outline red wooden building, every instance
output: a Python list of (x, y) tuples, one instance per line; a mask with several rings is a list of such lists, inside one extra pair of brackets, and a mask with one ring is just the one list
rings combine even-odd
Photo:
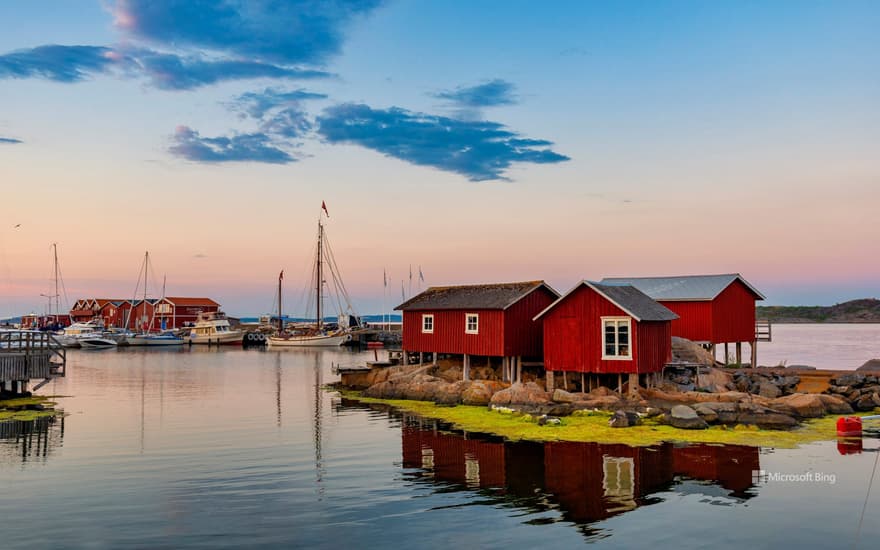
[(755, 364), (756, 318), (756, 301), (766, 298), (739, 274), (662, 277), (626, 278), (605, 278), (602, 283), (632, 285), (677, 314), (679, 318), (672, 322), (672, 335), (708, 345), (714, 350), (714, 344), (736, 343), (737, 353), (736, 363), (741, 363), (741, 342), (749, 342), (752, 348), (752, 364)]
[(404, 357), (413, 352), (433, 354), (435, 363), (438, 354), (450, 354), (463, 356), (464, 377), (468, 379), (471, 356), (501, 357), (502, 377), (506, 380), (520, 379), (523, 358), (541, 358), (543, 333), (540, 325), (532, 318), (556, 299), (559, 294), (542, 280), (511, 283), (432, 287), (395, 308), (403, 312), (403, 343)]
[(157, 328), (162, 328), (163, 323), (167, 329), (194, 325), (200, 313), (218, 312), (220, 308), (220, 304), (210, 298), (200, 297), (166, 297), (159, 301), (156, 307)]
[[(664, 365), (671, 360), (671, 322), (678, 316), (631, 285), (609, 285), (583, 281), (537, 315), (534, 319), (543, 321), (544, 344), (544, 366), (547, 373), (548, 390), (554, 386), (554, 372), (571, 372), (594, 375), (616, 375), (618, 386), (622, 386), (622, 374), (629, 374), (630, 388), (634, 389), (640, 376), (661, 372)], [(582, 390), (586, 391), (583, 375), (581, 377)], [(595, 378), (601, 381), (601, 376), (591, 376), (590, 381)]]

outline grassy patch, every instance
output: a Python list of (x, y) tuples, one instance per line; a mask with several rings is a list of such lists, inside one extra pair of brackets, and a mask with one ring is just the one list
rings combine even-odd
[(733, 427), (713, 426), (706, 430), (684, 430), (661, 424), (651, 419), (644, 419), (644, 425), (628, 428), (610, 428), (607, 423), (612, 413), (603, 411), (582, 412), (561, 419), (561, 425), (538, 426), (535, 418), (529, 415), (501, 412), (478, 406), (438, 406), (430, 402), (403, 400), (387, 400), (362, 397), (358, 392), (342, 392), (344, 396), (365, 403), (377, 403), (389, 405), (400, 410), (450, 423), (457, 429), (466, 431), (493, 434), (513, 440), (591, 442), (625, 444), (633, 446), (647, 446), (665, 442), (710, 443), (789, 448), (816, 441), (836, 439), (836, 416), (805, 421), (800, 427), (789, 431), (765, 430), (752, 426), (737, 426)]
[[(0, 421), (14, 420), (29, 421), (42, 417), (53, 416), (59, 412), (54, 409), (56, 403), (44, 396), (33, 396), (28, 397), (0, 400)], [(31, 407), (42, 406), (45, 410), (35, 410)]]

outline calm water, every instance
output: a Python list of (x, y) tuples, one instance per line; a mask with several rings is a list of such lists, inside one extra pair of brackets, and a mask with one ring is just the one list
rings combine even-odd
[(795, 364), (804, 364), (827, 369), (852, 370), (860, 366), (869, 359), (880, 358), (880, 324), (779, 324), (772, 327), (773, 341), (768, 343), (762, 342), (758, 343), (758, 359), (760, 365)]
[[(621, 445), (506, 443), (500, 439), (452, 433), (433, 423), (346, 401), (321, 386), (332, 381), (331, 362), (352, 363), (364, 356), (338, 351), (192, 350), (70, 352), (69, 376), (42, 389), (40, 393), (70, 396), (59, 400), (67, 415), (52, 422), (5, 424), (0, 429), (0, 548), (423, 547), (427, 548), (604, 546), (625, 547), (649, 544), (655, 548), (753, 547), (850, 547), (854, 544), (879, 441), (865, 439), (863, 451), (843, 455), (834, 441), (791, 450), (729, 446), (659, 446), (635, 449)], [(868, 497), (860, 548), (875, 548), (880, 532), (880, 490), (877, 486)], [(802, 475), (800, 480), (773, 479), (776, 474)], [(765, 471), (771, 478), (754, 477), (756, 469)]]

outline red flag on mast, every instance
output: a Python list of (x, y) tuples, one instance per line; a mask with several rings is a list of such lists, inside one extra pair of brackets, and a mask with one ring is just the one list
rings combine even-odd
[(322, 201), (322, 205), (321, 206), (323, 210), (329, 219), (329, 213), (327, 209), (326, 205), (324, 201)]

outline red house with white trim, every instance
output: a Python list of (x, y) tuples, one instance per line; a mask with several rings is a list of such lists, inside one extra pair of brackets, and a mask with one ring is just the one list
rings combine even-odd
[(676, 314), (630, 285), (612, 285), (583, 281), (537, 315), (534, 320), (543, 322), (544, 346), (544, 366), (547, 373), (548, 387), (552, 387), (554, 372), (570, 372), (599, 375), (612, 374), (628, 374), (633, 383), (641, 375), (661, 372), (665, 364), (671, 360), (671, 322), (678, 318)]
[[(463, 356), (464, 376), (468, 377), (471, 356), (496, 357), (501, 358), (503, 378), (515, 379), (520, 371), (523, 357), (540, 358), (543, 335), (540, 324), (534, 321), (533, 317), (557, 298), (559, 294), (543, 281), (434, 287), (428, 289), (395, 308), (403, 312), (403, 350), (408, 353), (435, 354), (450, 354)], [(486, 361), (491, 365), (491, 358)]]

